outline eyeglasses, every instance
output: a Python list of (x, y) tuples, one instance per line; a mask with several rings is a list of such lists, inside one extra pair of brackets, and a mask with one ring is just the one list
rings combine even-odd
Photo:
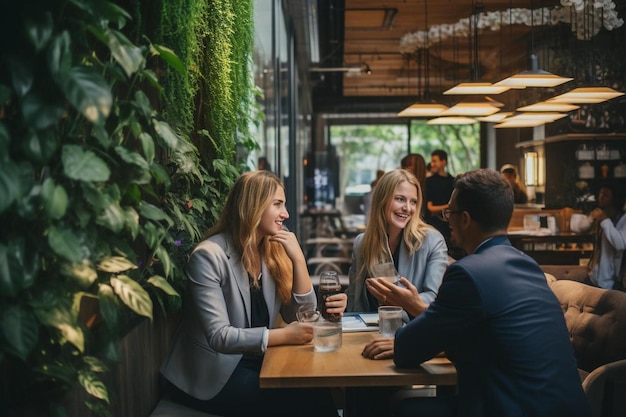
[(441, 211), (441, 216), (444, 221), (448, 222), (451, 214), (463, 212), (465, 210), (455, 210), (445, 209)]

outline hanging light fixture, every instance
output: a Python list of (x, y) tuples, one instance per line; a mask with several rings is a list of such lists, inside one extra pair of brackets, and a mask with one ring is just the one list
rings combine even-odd
[[(529, 58), (529, 69), (521, 72), (498, 82), (494, 85), (503, 86), (508, 86), (512, 88), (527, 87), (554, 87), (565, 83), (574, 79), (573, 78), (563, 77), (556, 75), (544, 70), (539, 69), (538, 59), (534, 52), (534, 19), (535, 11), (533, 7), (533, 1), (531, 0), (530, 10), (531, 18), (531, 35), (530, 48), (531, 52)], [(545, 11), (541, 9), (542, 16)]]
[(564, 102), (542, 101), (529, 105), (518, 108), (517, 111), (524, 112), (567, 112), (577, 110), (580, 106)]
[(418, 87), (421, 91), (421, 100), (409, 106), (398, 113), (397, 117), (435, 117), (440, 115), (449, 108), (442, 104), (434, 102), (430, 97), (430, 88), (429, 90), (430, 78), (429, 32), (427, 16), (428, 16), (427, 0), (424, 0), (424, 13), (425, 37), (423, 47), (418, 48), (417, 55)]
[(583, 87), (577, 88), (548, 100), (548, 102), (561, 103), (590, 104), (595, 104), (610, 100), (610, 99), (625, 95), (625, 93), (615, 90), (609, 87), (599, 87)]
[(442, 116), (488, 116), (498, 112), (504, 104), (486, 96), (470, 96), (454, 105), (442, 113)]
[(479, 49), (478, 22), (480, 15), (484, 10), (484, 6), (482, 1), (473, 1), (472, 8), (472, 14), (469, 20), (471, 37), (470, 47), (471, 75), (472, 82), (463, 82), (443, 92), (444, 95), (484, 94), (500, 94), (509, 90), (510, 86), (500, 85), (496, 85), (486, 82), (480, 82), (480, 68)]
[(476, 119), (468, 117), (460, 116), (444, 116), (438, 117), (427, 121), (427, 125), (454, 125), (469, 124), (473, 124), (478, 122)]

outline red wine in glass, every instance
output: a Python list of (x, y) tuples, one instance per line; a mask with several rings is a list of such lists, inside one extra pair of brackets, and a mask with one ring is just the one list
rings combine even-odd
[(318, 305), (323, 318), (329, 321), (336, 322), (341, 321), (341, 314), (337, 313), (328, 313), (326, 306), (326, 297), (336, 294), (341, 293), (341, 285), (337, 273), (333, 271), (325, 271), (320, 276), (320, 282), (318, 292)]

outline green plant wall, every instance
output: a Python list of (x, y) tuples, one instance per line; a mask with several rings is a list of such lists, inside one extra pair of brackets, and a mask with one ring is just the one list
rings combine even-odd
[[(0, 415), (12, 415), (34, 406), (43, 415), (63, 416), (64, 393), (78, 384), (92, 396), (87, 405), (98, 415), (107, 416), (110, 393), (101, 376), (118, 357), (120, 335), (139, 317), (151, 318), (155, 302), (166, 309), (181, 305), (177, 291), (185, 287), (183, 270), (187, 254), (217, 216), (225, 194), (241, 171), (235, 150), (238, 143), (254, 147), (249, 136), (251, 83), (245, 75), (251, 53), (251, 27), (239, 28), (237, 13), (246, 13), (243, 22), (251, 25), (251, 2), (161, 2), (86, 0), (25, 0), (4, 4), (0, 19), (0, 223), (0, 373)], [(190, 20), (197, 19), (187, 32), (166, 35), (181, 40), (177, 50), (150, 41), (166, 20), (155, 22), (161, 7), (192, 4)], [(218, 39), (228, 44), (241, 30), (250, 36), (235, 47), (212, 44)], [(219, 55), (222, 66), (206, 63), (210, 53)]]

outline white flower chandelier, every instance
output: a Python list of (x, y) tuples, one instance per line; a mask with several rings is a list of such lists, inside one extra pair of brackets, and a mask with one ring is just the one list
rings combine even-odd
[[(611, 30), (621, 27), (624, 23), (623, 19), (619, 18), (615, 10), (616, 4), (611, 0), (560, 0), (563, 7), (547, 8), (539, 8), (532, 11), (528, 9), (515, 8), (500, 12), (486, 12), (478, 15), (477, 28), (481, 30), (486, 29), (493, 31), (501, 30), (501, 26), (512, 24), (537, 25), (556, 25), (560, 23), (566, 23), (572, 25), (578, 39), (587, 40), (598, 33), (602, 25), (606, 30)], [(461, 37), (466, 37), (470, 35), (470, 18), (464, 18), (455, 23), (432, 26), (426, 31), (419, 31), (407, 34), (401, 38), (399, 48), (401, 53), (413, 53), (419, 48), (428, 48), (433, 44), (454, 36)]]

